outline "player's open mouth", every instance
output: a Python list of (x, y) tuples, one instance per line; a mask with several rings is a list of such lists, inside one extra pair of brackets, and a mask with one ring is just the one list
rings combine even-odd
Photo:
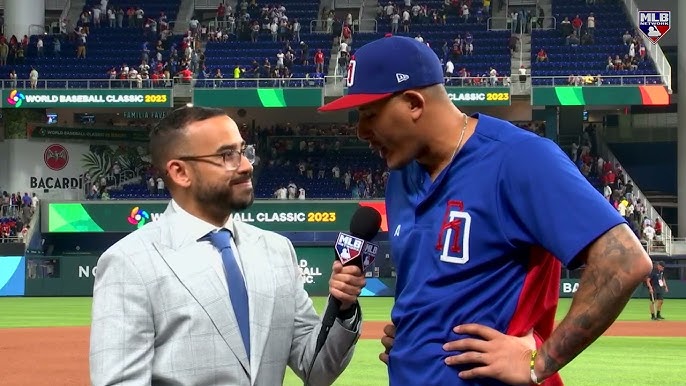
[(381, 158), (385, 158), (388, 152), (386, 148), (380, 145), (370, 143), (369, 146), (370, 149), (378, 153)]

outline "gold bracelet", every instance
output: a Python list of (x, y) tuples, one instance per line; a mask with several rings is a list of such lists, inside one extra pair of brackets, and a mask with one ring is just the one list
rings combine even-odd
[(543, 381), (539, 381), (534, 369), (535, 365), (535, 360), (537, 356), (538, 352), (535, 348), (531, 353), (530, 366), (530, 372), (531, 382), (536, 385), (540, 385), (544, 382)]

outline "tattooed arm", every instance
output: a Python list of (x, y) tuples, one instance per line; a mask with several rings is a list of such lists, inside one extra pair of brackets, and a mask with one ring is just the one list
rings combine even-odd
[(558, 371), (578, 355), (601, 335), (613, 323), (628, 301), (634, 291), (650, 272), (652, 268), (651, 260), (638, 240), (627, 225), (623, 224), (611, 229), (586, 248), (578, 257), (586, 266), (568, 313), (541, 348), (534, 368), (539, 379), (545, 379)]

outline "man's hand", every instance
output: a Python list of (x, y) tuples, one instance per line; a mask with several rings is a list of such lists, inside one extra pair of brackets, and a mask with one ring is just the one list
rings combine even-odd
[(360, 293), (366, 282), (363, 274), (361, 270), (358, 266), (351, 265), (347, 266), (343, 266), (340, 261), (336, 260), (333, 265), (332, 270), (332, 275), (329, 282), (329, 288), (330, 294), (341, 302), (341, 306), (340, 310), (345, 311), (355, 304)]
[(466, 324), (453, 328), (454, 333), (465, 335), (470, 335), (474, 337), (447, 342), (443, 347), (445, 351), (458, 351), (462, 354), (447, 357), (444, 362), (448, 365), (477, 365), (473, 369), (462, 371), (458, 374), (461, 379), (489, 378), (496, 379), (510, 385), (527, 385), (531, 384), (530, 367), (531, 351), (536, 348), (533, 330), (523, 337), (516, 337), (507, 335), (487, 326), (476, 324)]
[(390, 351), (393, 346), (396, 328), (393, 324), (388, 324), (383, 328), (384, 335), (381, 339), (381, 344), (385, 347), (385, 351), (379, 354), (379, 359), (383, 362), (388, 365), (388, 360)]

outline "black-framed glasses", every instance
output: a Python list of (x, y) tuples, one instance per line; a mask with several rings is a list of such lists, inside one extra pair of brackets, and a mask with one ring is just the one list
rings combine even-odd
[(182, 156), (177, 158), (178, 160), (185, 161), (206, 161), (207, 158), (221, 158), (225, 168), (232, 171), (239, 168), (241, 161), (241, 157), (245, 157), (251, 165), (254, 164), (256, 156), (254, 145), (246, 145), (239, 150), (235, 149), (229, 149), (217, 153), (195, 156)]

